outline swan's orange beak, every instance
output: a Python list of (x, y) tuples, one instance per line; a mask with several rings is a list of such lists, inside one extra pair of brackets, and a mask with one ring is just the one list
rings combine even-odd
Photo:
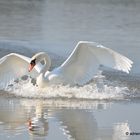
[(28, 71), (31, 72), (35, 65), (36, 64), (30, 64), (29, 67)]
[(28, 71), (31, 72), (29, 71), (33, 71), (32, 70), (36, 64), (36, 59), (32, 59), (34, 60), (31, 60)]

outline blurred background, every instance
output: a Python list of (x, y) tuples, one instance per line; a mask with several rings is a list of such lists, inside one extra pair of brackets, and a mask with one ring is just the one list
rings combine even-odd
[[(66, 58), (70, 53), (77, 43), (78, 41), (83, 40), (93, 41), (98, 42), (121, 53), (125, 55), (134, 61), (133, 73), (139, 73), (140, 65), (139, 59), (140, 45), (140, 39), (139, 41), (140, 33), (140, 1), (138, 0), (69, 0), (17, 0), (0, 0), (0, 39), (1, 43), (0, 47), (5, 45), (5, 47), (8, 46), (8, 48), (13, 47), (20, 46), (20, 48), (27, 46), (28, 50), (33, 50), (38, 49), (35, 51), (49, 51)], [(25, 49), (19, 51), (22, 53)], [(18, 51), (17, 47), (14, 51)]]

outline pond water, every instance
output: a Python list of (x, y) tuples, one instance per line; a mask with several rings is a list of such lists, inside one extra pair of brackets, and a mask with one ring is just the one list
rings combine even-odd
[(139, 71), (140, 67), (139, 55), (140, 49), (140, 42), (139, 38), (140, 34), (140, 0), (70, 0), (52, 0), (0, 0), (0, 57), (1, 57), (11, 52), (16, 52), (30, 57), (35, 53), (41, 51), (46, 51), (52, 57), (52, 69), (55, 67), (60, 65), (69, 55), (79, 40), (85, 40), (98, 42), (123, 54), (133, 60), (134, 64), (130, 75), (120, 73), (116, 72), (104, 71), (103, 74), (105, 78), (98, 77), (88, 84), (81, 87), (76, 86), (74, 87), (60, 85), (47, 87), (41, 90), (29, 83), (30, 80), (23, 81), (16, 83), (12, 86), (0, 91), (0, 140), (10, 139), (13, 140), (41, 139), (46, 140), (103, 140), (136, 140), (140, 139), (140, 125), (139, 120), (140, 98), (140, 75)]

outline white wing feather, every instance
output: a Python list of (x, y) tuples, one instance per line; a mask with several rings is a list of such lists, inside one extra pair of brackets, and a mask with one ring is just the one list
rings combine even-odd
[(127, 73), (131, 70), (132, 64), (133, 63), (131, 60), (124, 56), (112, 50), (94, 42), (92, 42), (80, 41), (75, 48), (68, 58), (58, 69), (59, 74), (70, 83), (73, 84), (77, 84), (82, 85), (86, 83), (93, 78), (94, 75), (97, 74), (99, 66), (102, 65), (119, 70), (123, 71)]
[[(5, 88), (5, 87), (16, 79), (22, 77), (22, 76), (27, 74), (28, 75), (29, 75), (28, 71), (28, 67), (30, 62), (30, 58), (25, 56), (14, 53), (10, 53), (12, 54), (9, 54), (5, 56), (0, 59), (0, 88)], [(36, 77), (38, 74), (37, 70), (35, 69), (34, 68), (33, 72), (30, 73), (32, 77)]]

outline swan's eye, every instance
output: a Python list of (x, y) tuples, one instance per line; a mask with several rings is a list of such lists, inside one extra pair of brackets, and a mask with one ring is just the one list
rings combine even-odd
[(36, 59), (33, 59), (30, 63), (31, 65), (35, 65), (36, 63)]

